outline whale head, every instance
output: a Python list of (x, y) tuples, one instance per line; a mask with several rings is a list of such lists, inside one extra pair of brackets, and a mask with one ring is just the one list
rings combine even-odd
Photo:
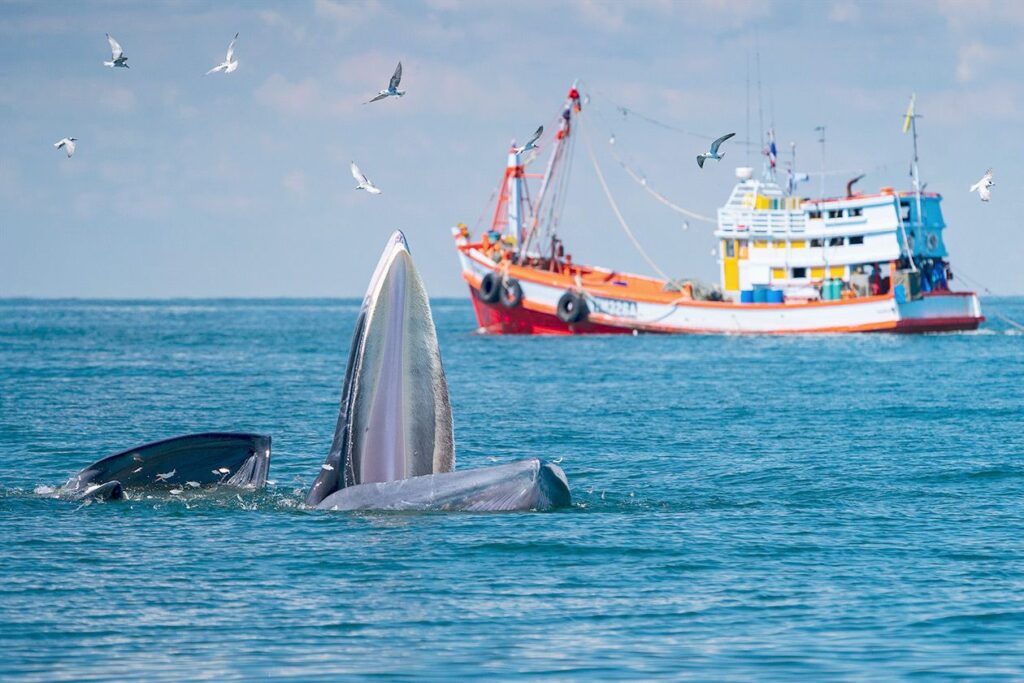
[(404, 235), (397, 230), (389, 239), (377, 265), (357, 319), (343, 385), (339, 415), (331, 449), (305, 501), (314, 506), (339, 489), (360, 484), (395, 481), (422, 475), (450, 472), (454, 470), (454, 442), (450, 401), (426, 289), (413, 263)]

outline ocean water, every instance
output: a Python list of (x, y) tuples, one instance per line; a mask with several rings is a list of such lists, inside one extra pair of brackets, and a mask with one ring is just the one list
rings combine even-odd
[[(477, 336), (468, 300), (438, 300), (433, 305), (454, 407), (458, 466), (473, 467), (534, 455), (559, 460), (573, 487), (574, 508), (546, 514), (351, 514), (308, 511), (298, 505), (330, 445), (357, 301), (4, 301), (0, 310), (0, 679), (54, 680), (321, 678), (653, 679), (1024, 678), (1024, 337), (994, 313), (1024, 321), (1024, 299), (988, 298), (982, 304), (991, 321), (976, 333), (919, 336), (490, 338)], [(265, 494), (186, 500), (156, 499), (82, 505), (39, 494), (98, 457), (157, 438), (204, 430), (254, 430), (273, 435), (272, 486)]]

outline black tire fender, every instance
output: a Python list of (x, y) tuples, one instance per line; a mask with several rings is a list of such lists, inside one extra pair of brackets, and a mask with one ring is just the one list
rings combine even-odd
[(492, 304), (498, 301), (501, 294), (501, 278), (496, 272), (489, 272), (485, 274), (477, 291), (477, 296), (482, 302)]
[(513, 308), (517, 307), (521, 304), (523, 297), (522, 289), (518, 281), (512, 278), (508, 278), (501, 286), (499, 296), (501, 304), (508, 308)]
[(583, 296), (572, 291), (566, 291), (558, 301), (557, 310), (557, 316), (563, 322), (569, 324), (577, 323), (586, 321), (589, 315), (589, 309)]

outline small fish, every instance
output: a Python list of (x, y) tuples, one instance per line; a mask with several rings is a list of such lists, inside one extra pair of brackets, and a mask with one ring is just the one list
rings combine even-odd
[(164, 473), (159, 473), (155, 476), (157, 481), (167, 481), (176, 474), (176, 469), (172, 469), (170, 472)]
[(134, 454), (133, 453), (132, 458), (135, 462), (143, 462), (143, 458), (138, 454)]
[(132, 473), (134, 474), (139, 472), (142, 471), (143, 467), (139, 467), (135, 469), (134, 469)]
[(202, 485), (198, 482), (194, 481), (187, 481), (185, 485), (191, 488), (198, 488)]
[(272, 480), (268, 480), (267, 479), (266, 484), (272, 486), (276, 486), (276, 481)]
[(172, 489), (168, 492), (172, 495), (179, 495), (183, 493), (183, 489), (177, 488), (173, 489)]
[(321, 466), (323, 470), (332, 471), (335, 469), (332, 465), (325, 463)]
[(217, 470), (217, 472), (223, 475), (229, 474), (231, 470), (225, 467), (222, 467)]

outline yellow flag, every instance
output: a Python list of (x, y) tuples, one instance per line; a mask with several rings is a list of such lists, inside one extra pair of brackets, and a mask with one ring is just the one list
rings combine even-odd
[(903, 133), (907, 133), (910, 129), (911, 125), (914, 115), (914, 109), (916, 94), (912, 94), (907, 111), (903, 127)]

